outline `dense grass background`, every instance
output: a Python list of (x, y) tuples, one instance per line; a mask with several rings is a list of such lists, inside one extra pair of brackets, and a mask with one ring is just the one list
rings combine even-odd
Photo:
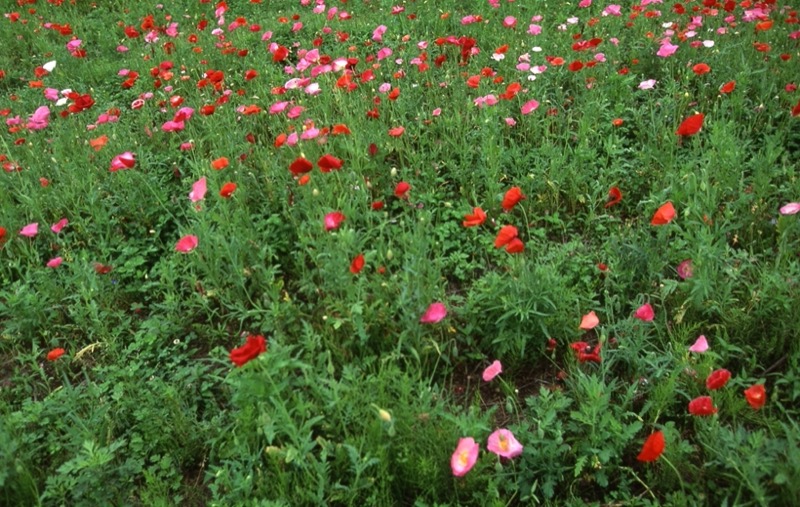
[[(65, 2), (20, 0), (4, 7), (0, 33), (0, 109), (7, 126), (0, 135), (4, 190), (0, 195), (0, 411), (0, 501), (8, 505), (584, 505), (792, 505), (800, 497), (798, 300), (800, 233), (797, 216), (779, 214), (782, 205), (799, 200), (798, 27), (796, 10), (779, 2), (643, 2), (609, 15), (609, 4), (593, 3), (368, 1), (331, 2), (315, 13), (315, 2)], [(348, 69), (315, 75), (319, 95), (279, 89), (294, 77), (311, 77), (310, 70), (285, 72), (314, 47), (331, 60), (351, 58)], [(708, 393), (703, 380), (718, 367), (733, 373), (727, 387), (710, 393), (719, 412), (709, 418), (689, 415), (687, 402)], [(473, 470), (457, 479), (448, 465), (459, 438), (469, 435), (484, 448)], [(524, 447), (521, 457), (502, 461), (484, 449), (487, 436), (497, 428), (510, 428)], [(313, 163), (327, 153), (344, 161), (338, 172), (313, 171), (302, 185), (288, 168), (301, 155)], [(267, 352), (238, 369), (227, 356), (250, 333), (267, 337)], [(43, 97), (46, 88), (92, 96), (93, 105), (76, 113)], [(654, 464), (636, 461), (645, 439), (656, 429), (665, 432), (666, 451)], [(514, 255), (492, 246), (501, 225), (516, 225), (526, 250)], [(282, 135), (345, 125), (350, 132), (275, 147)], [(601, 363), (580, 363), (571, 343), (601, 344)], [(705, 115), (703, 129), (689, 138), (674, 134), (683, 120), (698, 111)], [(765, 383), (769, 401), (758, 411), (749, 406), (742, 391)], [(669, 200), (678, 212), (671, 224), (650, 226), (652, 213)], [(435, 300), (445, 303), (449, 315), (436, 325), (418, 322)], [(162, 131), (181, 106), (195, 109), (182, 132)], [(26, 129), (29, 116), (47, 104), (50, 124), (42, 130)], [(305, 108), (296, 119), (267, 111), (280, 100)], [(509, 212), (501, 207), (504, 193), (516, 185), (526, 197)], [(479, 228), (465, 228), (461, 222), (478, 205), (489, 217)], [(479, 51), (466, 59), (450, 38), (473, 37)], [(135, 153), (133, 169), (108, 171), (114, 155)], [(486, 384), (480, 374), (496, 358), (504, 364), (501, 376)], [(346, 216), (338, 230), (325, 231), (322, 218), (337, 210)], [(197, 235), (198, 247), (185, 255), (174, 248), (183, 235)], [(190, 202), (191, 186), (205, 176), (206, 199)], [(644, 302), (656, 310), (652, 323), (632, 317)], [(665, 37), (680, 47), (672, 57), (656, 56)], [(701, 333), (711, 346), (703, 355), (687, 351)], [(286, 62), (273, 62), (271, 42), (290, 49)], [(588, 332), (578, 325), (591, 310), (601, 324)], [(348, 267), (359, 253), (365, 256), (364, 270), (354, 275)], [(623, 192), (619, 204), (605, 207), (612, 186)], [(690, 258), (693, 276), (682, 279), (676, 267)], [(573, 44), (601, 38), (596, 48), (577, 52)], [(40, 226), (32, 239), (17, 233), (30, 222)], [(230, 199), (218, 195), (226, 181), (238, 185)], [(492, 94), (499, 103), (478, 108), (474, 100)], [(406, 199), (393, 195), (401, 180), (411, 185)], [(81, 39), (82, 57), (66, 49), (71, 39)], [(70, 223), (57, 235), (48, 228), (64, 217)], [(213, 70), (223, 73), (218, 88), (207, 81)], [(55, 347), (67, 352), (54, 362), (45, 358)], [(526, 116), (520, 108), (533, 99), (540, 105)], [(211, 167), (220, 156), (230, 161), (224, 170)], [(380, 42), (372, 37), (377, 26), (388, 27)], [(353, 90), (337, 86), (351, 72)], [(57, 66), (49, 73), (36, 70), (53, 59)], [(706, 75), (692, 71), (699, 62), (711, 67)], [(518, 65), (547, 66), (539, 75)], [(513, 82), (518, 94), (500, 98)], [(107, 136), (99, 150), (89, 142)], [(101, 113), (119, 118), (99, 123)]]

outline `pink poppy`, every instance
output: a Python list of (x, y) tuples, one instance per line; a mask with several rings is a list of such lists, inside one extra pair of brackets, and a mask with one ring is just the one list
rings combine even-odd
[(175, 246), (175, 251), (183, 253), (188, 253), (195, 249), (198, 245), (199, 241), (197, 236), (191, 235), (186, 235), (179, 239)]
[(485, 382), (489, 382), (502, 372), (502, 365), (499, 360), (495, 360), (492, 364), (485, 369), (482, 375), (482, 377)]
[(189, 195), (191, 202), (196, 202), (204, 199), (205, 195), (207, 191), (207, 182), (206, 177), (202, 177), (197, 181), (193, 185), (192, 190)]
[(648, 302), (638, 308), (633, 316), (636, 318), (643, 321), (648, 322), (652, 321), (654, 318), (654, 311), (652, 307)]
[(498, 429), (489, 436), (487, 444), (487, 449), (497, 455), (506, 458), (513, 458), (520, 455), (523, 450), (523, 446), (517, 441), (512, 432), (506, 429)]
[(709, 347), (706, 337), (704, 335), (700, 335), (692, 346), (690, 346), (688, 350), (691, 352), (699, 353), (703, 353), (707, 351)]
[(326, 214), (324, 218), (324, 226), (326, 231), (336, 230), (345, 219), (345, 217), (342, 213), (337, 211)]
[(453, 475), (457, 477), (464, 476), (473, 467), (477, 460), (479, 452), (480, 446), (475, 442), (473, 438), (461, 438), (458, 443), (457, 447), (451, 457), (451, 467)]
[(433, 302), (428, 308), (425, 313), (421, 316), (420, 321), (422, 323), (438, 323), (446, 317), (447, 313), (446, 307), (443, 303), (439, 302)]
[(20, 235), (31, 238), (36, 236), (38, 233), (38, 223), (30, 223), (32, 224), (25, 225), (19, 232)]

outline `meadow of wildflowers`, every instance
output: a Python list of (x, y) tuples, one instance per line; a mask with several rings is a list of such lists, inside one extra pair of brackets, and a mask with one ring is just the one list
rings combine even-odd
[(0, 195), (0, 505), (795, 505), (800, 495), (800, 259), (800, 6), (776, 0), (639, 0), (635, 2), (487, 0), (165, 0), (161, 1), (9, 0), (0, 7), (0, 161), (4, 190)]

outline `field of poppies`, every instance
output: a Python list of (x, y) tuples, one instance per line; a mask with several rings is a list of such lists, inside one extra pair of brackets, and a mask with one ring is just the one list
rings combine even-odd
[(485, 0), (174, 0), (152, 1), (10, 0), (0, 7), (0, 165), (0, 505), (142, 506), (327, 505), (503, 506), (512, 505), (795, 505), (800, 495), (800, 96), (800, 7), (776, 0), (640, 0), (636, 2)]

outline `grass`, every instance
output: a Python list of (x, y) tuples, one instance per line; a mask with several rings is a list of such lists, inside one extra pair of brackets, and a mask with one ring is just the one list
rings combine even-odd
[[(19, 0), (3, 10), (0, 61), (0, 160), (5, 191), (0, 196), (0, 501), (6, 505), (791, 505), (800, 497), (798, 301), (800, 230), (794, 204), (798, 199), (798, 17), (793, 7), (777, 2), (670, 2), (618, 7), (597, 1), (574, 3), (418, 1), (282, 2), (89, 2)], [(509, 429), (524, 448), (512, 458), (488, 451), (487, 438), (498, 429)], [(450, 465), (460, 439), (471, 437), (481, 448), (463, 475)], [(656, 431), (664, 435), (664, 450), (646, 458), (642, 445)], [(732, 375), (723, 387), (709, 391), (704, 380), (723, 367)], [(688, 402), (710, 395), (714, 414), (691, 413)], [(700, 112), (702, 128), (680, 136), (684, 121)], [(487, 215), (476, 227), (462, 224), (477, 206)], [(765, 386), (763, 405), (743, 393), (756, 384)], [(653, 216), (669, 202), (676, 212), (653, 226)], [(486, 382), (482, 372), (497, 359), (503, 372)], [(434, 302), (443, 304), (447, 314), (421, 320)], [(688, 350), (702, 334), (709, 350)], [(653, 319), (636, 318), (649, 303)], [(248, 336), (264, 336), (262, 352)], [(345, 219), (325, 228), (334, 212)], [(509, 202), (515, 186), (525, 198)], [(678, 49), (661, 57), (668, 42)]]

